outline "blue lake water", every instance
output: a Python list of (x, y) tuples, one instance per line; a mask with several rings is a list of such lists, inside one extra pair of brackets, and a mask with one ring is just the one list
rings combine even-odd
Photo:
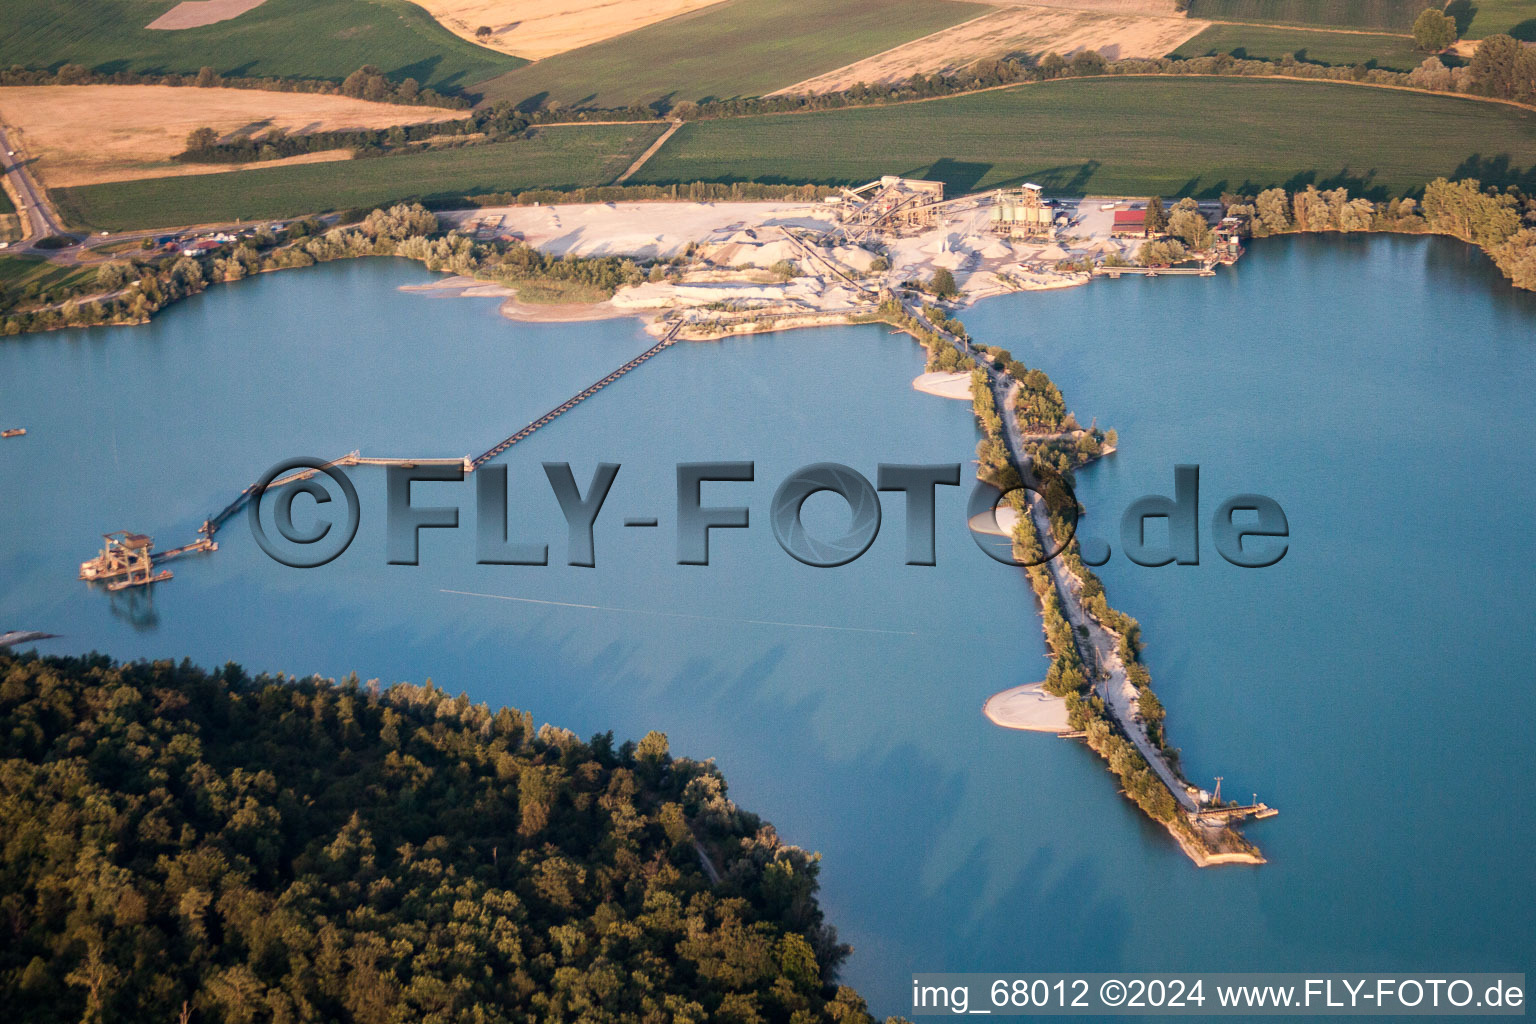
[[(383, 471), (355, 469), (363, 526), (348, 553), (319, 570), (290, 570), (264, 557), (239, 518), (220, 533), (220, 552), (173, 563), (176, 579), (145, 594), (109, 596), (74, 579), (104, 530), (142, 530), (169, 548), (271, 464), (294, 455), (455, 456), (479, 451), (652, 343), (633, 323), (510, 325), (489, 301), (398, 291), (431, 276), (403, 261), (348, 262), (217, 287), (140, 327), (63, 332), (0, 343), (0, 426), (26, 425), (28, 437), (0, 444), (0, 626), (65, 634), (42, 649), (243, 663), (248, 669), (424, 681), (585, 733), (667, 731), (675, 753), (719, 759), (737, 801), (774, 822), (786, 840), (823, 852), (823, 905), (855, 952), (843, 974), (883, 1013), (903, 1013), (912, 970), (1527, 970), (1536, 947), (1530, 725), (1536, 713), (1536, 544), (1529, 527), (1536, 496), (1536, 297), (1512, 292), (1475, 252), (1442, 240), (1329, 238), (1264, 242), (1217, 279), (1129, 280), (987, 301), (963, 315), (973, 335), (1051, 373), (1081, 419), (1119, 428), (1121, 452), (1082, 474), (1083, 529), (1117, 549), (1101, 572), (1115, 604), (1143, 622), (1154, 679), (1192, 779), (1279, 806), (1281, 816), (1248, 828), (1270, 865), (1200, 871), (1118, 794), (1100, 761), (1076, 743), (995, 729), (979, 713), (990, 692), (1044, 675), (1039, 616), (1022, 574), (985, 559), (963, 530), (963, 489), (939, 489), (938, 566), (904, 566), (904, 510), (889, 494), (881, 536), (861, 560), (833, 571), (802, 566), (778, 549), (766, 517), (774, 487), (807, 462), (843, 461), (873, 479), (879, 462), (967, 462), (978, 437), (967, 405), (913, 392), (921, 350), (883, 327), (835, 328), (674, 347), (508, 454), (514, 536), (550, 544), (551, 567), (476, 566), (473, 483), (417, 485), (416, 504), (459, 504), (462, 529), (423, 532), (419, 567), (385, 564)], [(1256, 490), (1280, 501), (1292, 527), (1290, 554), (1269, 570), (1224, 564), (1204, 534), (1201, 566), (1142, 569), (1119, 554), (1118, 515), (1136, 496), (1171, 492), (1174, 464), (1199, 463), (1203, 517), (1229, 494)], [(706, 504), (750, 506), (752, 528), (713, 532), (710, 567), (675, 565), (675, 463), (754, 459), (755, 482), (705, 485)], [(566, 567), (564, 523), (539, 464), (567, 460), (584, 489), (596, 462), (623, 464), (597, 527), (597, 568)], [(807, 507), (817, 526), (846, 515), (817, 497)], [(659, 529), (625, 529), (626, 516), (658, 516)]]

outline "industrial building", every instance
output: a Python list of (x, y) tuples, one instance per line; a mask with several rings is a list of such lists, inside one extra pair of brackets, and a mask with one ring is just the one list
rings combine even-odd
[(1054, 239), (1056, 234), (1055, 209), (1042, 195), (1042, 186), (1028, 182), (1019, 189), (1000, 190), (995, 193), (992, 208), (992, 229), (995, 234), (1010, 238), (1033, 238)]
[(1145, 238), (1150, 237), (1146, 228), (1146, 217), (1147, 211), (1144, 205), (1138, 208), (1126, 209), (1117, 209), (1114, 213), (1114, 217), (1111, 232), (1112, 237), (1123, 238)]
[(856, 237), (876, 227), (886, 230), (899, 230), (905, 228), (927, 229), (937, 224), (938, 206), (945, 199), (943, 182), (885, 176), (854, 189), (843, 189), (838, 206), (840, 219), (849, 237)]

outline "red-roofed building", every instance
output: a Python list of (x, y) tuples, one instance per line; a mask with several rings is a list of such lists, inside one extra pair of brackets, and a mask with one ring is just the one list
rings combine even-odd
[(1115, 237), (1147, 237), (1145, 224), (1146, 218), (1146, 208), (1141, 209), (1115, 210), (1111, 234)]

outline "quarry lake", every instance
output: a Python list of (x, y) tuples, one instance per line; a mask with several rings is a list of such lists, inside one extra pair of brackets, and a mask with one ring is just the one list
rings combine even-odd
[[(905, 566), (903, 504), (887, 494), (884, 529), (864, 557), (837, 570), (805, 567), (778, 548), (766, 515), (775, 485), (808, 462), (844, 462), (873, 480), (879, 463), (968, 463), (978, 438), (969, 405), (914, 392), (923, 350), (884, 326), (828, 328), (674, 346), (504, 456), (512, 486), (512, 534), (550, 544), (550, 567), (476, 566), (473, 483), (417, 485), (415, 504), (461, 506), (462, 529), (424, 531), (419, 567), (386, 565), (383, 470), (350, 470), (363, 502), (362, 529), (346, 555), (317, 570), (291, 570), (261, 554), (240, 516), (219, 533), (219, 552), (176, 561), (171, 583), (112, 596), (75, 578), (106, 530), (139, 530), (172, 548), (273, 463), (298, 455), (457, 456), (479, 452), (653, 343), (634, 321), (525, 325), (501, 319), (495, 301), (399, 291), (432, 278), (416, 264), (379, 260), (338, 263), (215, 287), (142, 326), (41, 334), (0, 343), (0, 426), (29, 429), (0, 448), (0, 627), (62, 633), (39, 650), (243, 664), (248, 670), (425, 681), (586, 734), (667, 732), (675, 754), (718, 759), (737, 802), (773, 822), (786, 841), (823, 852), (823, 907), (855, 952), (842, 975), (882, 1013), (904, 1013), (913, 970), (1526, 971), (1536, 942), (1531, 755), (1536, 649), (1536, 454), (1536, 296), (1514, 292), (1474, 250), (1442, 240), (1350, 237), (1264, 241), (1215, 278), (1131, 279), (989, 300), (960, 314), (973, 336), (1051, 374), (1080, 420), (1119, 429), (1120, 452), (1079, 474), (1084, 532), (1117, 549), (1101, 572), (1113, 604), (1142, 621), (1151, 673), (1191, 780), (1278, 806), (1281, 815), (1246, 828), (1270, 864), (1199, 870), (1117, 790), (1101, 759), (1074, 742), (995, 728), (979, 711), (986, 696), (1046, 672), (1038, 608), (1022, 573), (986, 559), (964, 531), (964, 489), (939, 489), (937, 567)], [(1227, 495), (1256, 491), (1280, 501), (1291, 523), (1290, 553), (1274, 568), (1245, 571), (1221, 560), (1204, 534), (1201, 565), (1143, 569), (1119, 554), (1119, 514), (1141, 494), (1171, 493), (1177, 463), (1200, 464), (1203, 523)], [(752, 528), (713, 532), (708, 567), (676, 565), (676, 463), (753, 459), (755, 482), (705, 485), (704, 504), (750, 506)], [(539, 464), (568, 461), (584, 490), (598, 461), (623, 465), (596, 526), (596, 568), (564, 566), (565, 524)], [(847, 514), (814, 498), (807, 512), (823, 526)], [(629, 516), (657, 516), (660, 529), (625, 529)]]

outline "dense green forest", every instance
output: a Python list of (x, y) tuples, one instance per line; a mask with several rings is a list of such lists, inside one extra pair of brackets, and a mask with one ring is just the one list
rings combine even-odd
[(660, 732), (620, 746), (609, 732), (585, 741), (509, 708), (494, 711), (433, 687), (248, 676), (234, 664), (215, 672), (164, 662), (119, 665), (102, 656), (58, 660), (0, 655), (0, 846), (2, 850), (0, 996), (11, 1017), (30, 1022), (387, 1022), (608, 1021), (869, 1022), (860, 997), (834, 981), (846, 953), (816, 905), (818, 857), (780, 842), (771, 826), (733, 805), (714, 765), (671, 756)]

